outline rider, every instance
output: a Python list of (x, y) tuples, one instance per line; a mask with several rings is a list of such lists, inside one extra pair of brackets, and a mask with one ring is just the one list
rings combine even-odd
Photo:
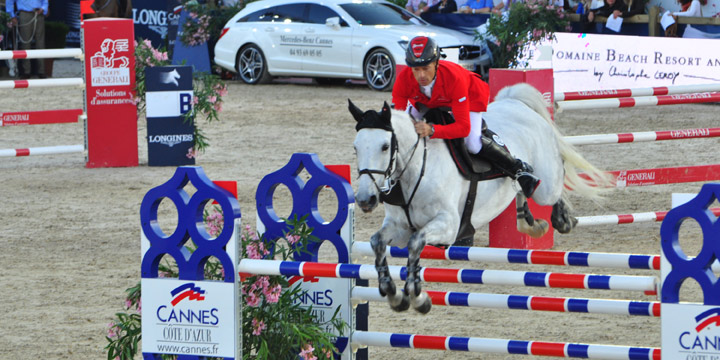
[(429, 136), (433, 138), (450, 139), (463, 138), (469, 152), (483, 157), (519, 183), (525, 196), (530, 198), (540, 183), (540, 179), (533, 175), (531, 166), (511, 155), (505, 147), (483, 133), (483, 125), (482, 112), (486, 111), (489, 95), (489, 86), (478, 75), (450, 61), (440, 60), (440, 50), (434, 39), (424, 36), (417, 36), (411, 40), (407, 47), (405, 60), (408, 67), (399, 72), (392, 93), (392, 102), (397, 110), (406, 110), (410, 102), (408, 112), (416, 119), (421, 119), (423, 115), (421, 108), (451, 107), (455, 122), (447, 125), (429, 124), (422, 121), (415, 121), (415, 130), (420, 137)]

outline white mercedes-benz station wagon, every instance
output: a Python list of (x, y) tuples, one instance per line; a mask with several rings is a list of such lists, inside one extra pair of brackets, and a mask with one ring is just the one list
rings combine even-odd
[(370, 88), (381, 91), (391, 90), (399, 67), (405, 66), (405, 49), (409, 40), (418, 35), (424, 35), (434, 38), (448, 58), (473, 71), (489, 64), (490, 57), (472, 36), (453, 30), (431, 25), (404, 9), (384, 0), (315, 0), (260, 0), (249, 4), (228, 21), (215, 47), (215, 64), (237, 73), (242, 81), (248, 84), (267, 83), (274, 77), (287, 76), (313, 77), (321, 84), (343, 83), (347, 79), (365, 79)]

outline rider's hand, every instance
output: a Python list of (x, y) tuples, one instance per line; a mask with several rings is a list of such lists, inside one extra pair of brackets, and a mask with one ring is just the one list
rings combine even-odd
[(10, 27), (16, 26), (18, 22), (17, 17), (13, 17), (10, 22)]
[(432, 135), (433, 131), (433, 130), (432, 126), (423, 121), (419, 121), (414, 123), (416, 133), (421, 137), (424, 137)]

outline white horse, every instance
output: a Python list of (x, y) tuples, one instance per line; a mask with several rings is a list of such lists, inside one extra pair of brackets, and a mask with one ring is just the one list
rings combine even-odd
[[(419, 276), (419, 255), (425, 245), (451, 245), (456, 238), (470, 183), (457, 169), (443, 140), (420, 140), (414, 129), (413, 122), (407, 113), (391, 110), (385, 103), (381, 113), (373, 110), (363, 112), (350, 102), (349, 109), (356, 121), (358, 131), (354, 144), (360, 177), (357, 183), (356, 202), (364, 212), (370, 212), (377, 206), (383, 195), (387, 196), (393, 187), (400, 187), (404, 206), (385, 205), (385, 216), (382, 228), (370, 238), (375, 254), (381, 294), (386, 295), (392, 308), (397, 311), (405, 311), (411, 303), (418, 312), (427, 313), (432, 304), (426, 293), (422, 291)], [(552, 122), (541, 93), (528, 84), (518, 84), (501, 90), (483, 117), (489, 128), (501, 137), (512, 154), (530, 164), (542, 182), (531, 198), (540, 205), (553, 205), (552, 224), (558, 231), (569, 232), (577, 221), (567, 213), (565, 194), (569, 192), (592, 198), (599, 198), (601, 189), (592, 183), (604, 185), (608, 183), (607, 176), (588, 162), (567, 143)], [(476, 229), (498, 216), (517, 197), (519, 207), (527, 201), (508, 176), (478, 182), (475, 207), (470, 221)], [(387, 245), (403, 247), (408, 246), (407, 276), (404, 293), (397, 292), (389, 273), (385, 253)], [(549, 227), (544, 220), (533, 221), (531, 215), (519, 216), (518, 229), (535, 237), (543, 236)], [(578, 168), (591, 178), (586, 180), (578, 176)]]

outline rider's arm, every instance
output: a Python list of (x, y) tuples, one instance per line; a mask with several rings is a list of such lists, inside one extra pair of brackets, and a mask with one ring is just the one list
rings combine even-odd
[(434, 125), (435, 132), (431, 138), (453, 139), (458, 138), (464, 138), (468, 136), (470, 132), (471, 126), (469, 114), (470, 111), (468, 91), (469, 87), (469, 79), (465, 76), (456, 76), (449, 72), (442, 74), (443, 78), (443, 89), (448, 92), (447, 96), (452, 99), (451, 106), (453, 115), (455, 122), (448, 125)]
[[(409, 68), (405, 68), (397, 75), (397, 79), (393, 87), (392, 94), (392, 103), (395, 109), (402, 111), (406, 110), (411, 93), (411, 85), (414, 81), (414, 78), (412, 78), (411, 70)], [(410, 74), (406, 73), (410, 71)], [(415, 87), (417, 84), (415, 81)]]

